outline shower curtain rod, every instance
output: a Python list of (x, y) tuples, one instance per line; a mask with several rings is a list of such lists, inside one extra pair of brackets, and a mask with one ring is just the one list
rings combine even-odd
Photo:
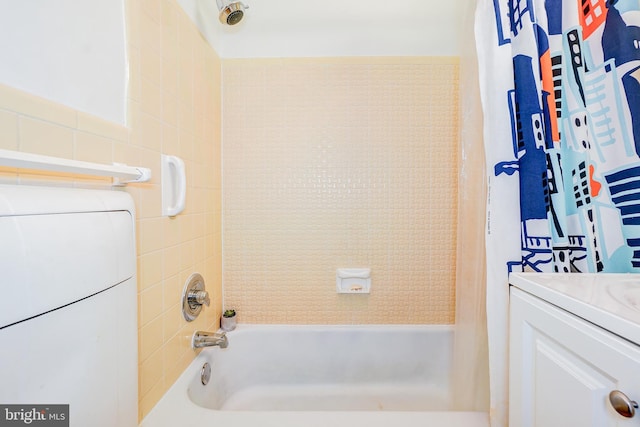
[[(96, 176), (110, 176), (114, 178), (114, 185), (124, 185), (128, 183), (148, 182), (151, 177), (151, 170), (147, 168), (129, 166), (122, 164), (115, 163), (112, 165), (107, 165), (89, 162), (54, 157), (8, 150), (0, 149), (0, 166), (12, 167), (36, 170), (73, 173)], [(128, 181), (119, 181), (123, 179)]]

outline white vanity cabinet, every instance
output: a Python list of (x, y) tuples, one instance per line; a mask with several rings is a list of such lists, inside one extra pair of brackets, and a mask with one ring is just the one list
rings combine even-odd
[[(640, 411), (633, 407), (636, 401), (640, 403), (640, 326), (639, 305), (640, 276), (626, 275), (602, 275), (519, 274), (511, 276), (510, 321), (510, 380), (509, 427), (593, 427), (640, 426)], [(635, 412), (634, 416), (627, 418), (615, 411), (610, 400), (610, 392), (622, 412)]]

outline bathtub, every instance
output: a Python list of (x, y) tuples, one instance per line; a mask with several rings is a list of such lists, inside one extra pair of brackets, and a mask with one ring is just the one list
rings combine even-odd
[[(292, 427), (307, 426), (405, 426), (488, 427), (488, 414), (478, 412), (453, 412), (450, 386), (453, 334), (452, 326), (330, 326), (240, 325), (235, 331), (228, 333), (229, 345), (226, 349), (215, 347), (204, 349), (139, 425), (144, 427), (185, 426), (211, 426), (215, 425)], [(207, 385), (201, 383), (201, 370), (206, 362), (211, 368), (211, 378)]]

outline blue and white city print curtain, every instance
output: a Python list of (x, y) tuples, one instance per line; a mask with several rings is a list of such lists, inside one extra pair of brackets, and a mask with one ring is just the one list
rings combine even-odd
[(553, 272), (640, 272), (640, 0), (477, 0), (475, 31), (484, 119), (483, 126), (488, 183), (486, 242), (487, 252), (487, 317), (489, 340), (492, 426), (505, 426), (507, 397), (508, 273), (522, 271)]
[[(640, 272), (640, 0), (532, 0), (494, 1), (498, 44), (510, 45), (513, 71), (513, 84), (503, 96), (508, 116), (500, 117), (511, 125), (511, 150), (499, 153), (500, 159), (492, 167), (493, 179), (511, 179), (519, 181), (520, 229), (521, 254), (515, 254), (508, 266), (508, 271), (573, 272)], [(487, 141), (487, 149), (492, 150), (491, 141)]]

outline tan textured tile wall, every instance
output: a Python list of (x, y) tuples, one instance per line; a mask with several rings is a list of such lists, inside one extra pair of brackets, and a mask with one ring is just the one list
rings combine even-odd
[[(137, 213), (139, 332), (139, 398), (140, 418), (148, 412), (196, 355), (190, 347), (190, 337), (195, 329), (217, 329), (221, 306), (221, 243), (220, 60), (202, 38), (175, 0), (128, 0), (127, 5), (130, 69), (129, 127), (123, 127), (0, 84), (0, 148), (103, 163), (118, 162), (152, 168), (153, 178), (149, 184), (129, 185), (126, 190), (134, 197)], [(188, 184), (186, 210), (174, 220), (161, 216), (160, 153), (179, 155), (186, 163)], [(111, 189), (109, 179), (43, 173), (0, 167), (0, 183), (60, 185)], [(203, 274), (213, 303), (196, 322), (188, 323), (181, 317), (180, 304), (182, 288), (189, 275), (196, 271)]]
[[(374, 323), (445, 324), (454, 323), (458, 122), (458, 59), (452, 58), (317, 58), (313, 59), (279, 59), (223, 60), (223, 144), (224, 292), (225, 306), (238, 308), (240, 322), (340, 324)], [(336, 295), (335, 270), (340, 267), (371, 267), (373, 284), (371, 295)]]
[[(150, 162), (157, 172), (151, 191), (140, 190), (139, 251), (140, 317), (140, 376), (139, 393), (141, 418), (148, 412), (192, 360), (195, 354), (190, 347), (191, 334), (197, 329), (214, 330), (218, 327), (221, 305), (221, 78), (220, 60), (175, 0), (128, 0), (129, 55), (131, 64), (130, 101), (132, 145), (139, 147), (142, 153), (151, 157)], [(161, 153), (180, 156), (187, 166), (188, 193), (185, 211), (173, 220), (160, 216), (161, 191), (159, 186)], [(187, 323), (182, 317), (180, 299), (184, 283), (194, 271), (203, 275), (213, 303), (195, 322)]]

